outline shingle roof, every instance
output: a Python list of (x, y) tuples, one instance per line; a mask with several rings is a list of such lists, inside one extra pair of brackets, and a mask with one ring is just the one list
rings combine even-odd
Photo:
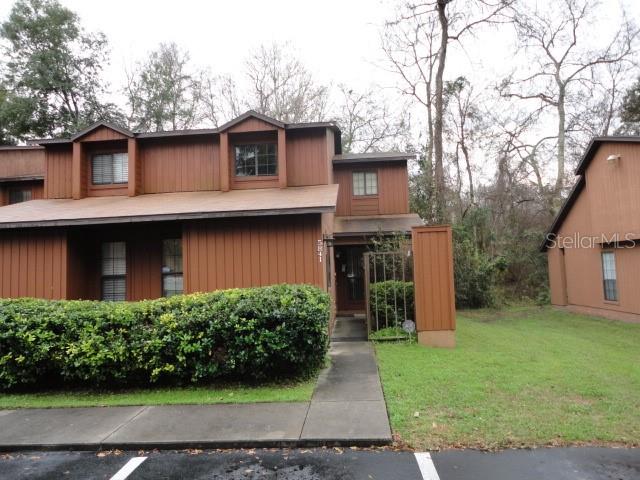
[(334, 236), (346, 236), (369, 235), (379, 233), (410, 232), (412, 227), (424, 225), (422, 219), (416, 214), (401, 214), (397, 215), (354, 216), (344, 217), (335, 217)]
[(139, 222), (270, 215), (333, 212), (336, 206), (338, 185), (334, 185), (246, 190), (186, 192), (150, 194), (129, 197), (123, 196), (90, 197), (77, 200), (69, 199), (54, 199), (36, 200), (0, 207), (0, 229), (53, 226), (126, 223)]
[(368, 153), (354, 153), (338, 154), (333, 157), (333, 164), (352, 164), (376, 162), (382, 162), (405, 161), (409, 159), (415, 158), (416, 155), (412, 153), (394, 152), (372, 152)]

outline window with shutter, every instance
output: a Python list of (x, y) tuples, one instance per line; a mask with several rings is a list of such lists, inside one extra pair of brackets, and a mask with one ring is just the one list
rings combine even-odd
[(102, 300), (111, 301), (122, 301), (126, 300), (126, 242), (104, 242), (102, 246), (101, 270), (102, 276)]
[(92, 184), (97, 185), (121, 184), (128, 182), (128, 154), (126, 153), (119, 153), (99, 154), (93, 155), (91, 165), (91, 172)]

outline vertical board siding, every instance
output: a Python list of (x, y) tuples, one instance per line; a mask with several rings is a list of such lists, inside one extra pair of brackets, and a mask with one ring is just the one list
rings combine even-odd
[(120, 140), (127, 139), (127, 136), (110, 128), (102, 126), (104, 127), (99, 127), (83, 136), (78, 139), (83, 142), (96, 141), (101, 141)]
[(258, 286), (281, 283), (306, 283), (323, 287), (324, 264), (320, 263), (316, 250), (317, 241), (322, 239), (320, 215), (292, 216), (287, 215), (278, 217), (259, 217), (249, 221), (237, 219), (190, 222), (184, 225), (183, 244), (186, 292), (207, 291), (229, 288)]
[(276, 130), (278, 127), (272, 124), (259, 119), (254, 117), (250, 117), (246, 119), (231, 127), (226, 130), (230, 133), (253, 132), (269, 131)]
[(418, 331), (432, 331), (455, 330), (455, 297), (453, 277), (452, 235), (450, 226), (439, 226), (437, 227), (413, 227), (412, 234), (414, 273), (416, 327)]
[(190, 191), (220, 190), (220, 179), (219, 144), (212, 138), (192, 140), (168, 141), (138, 144), (139, 155), (142, 166), (142, 193), (156, 193)]
[(50, 199), (61, 198), (72, 198), (72, 151), (70, 147), (64, 148), (48, 148), (46, 152), (44, 192), (44, 198)]
[(0, 237), (0, 297), (4, 298), (13, 297), (37, 297), (49, 299), (61, 299), (66, 297), (67, 261), (67, 240), (65, 231), (55, 230), (42, 231), (30, 230), (16, 231), (3, 233)]
[(45, 150), (42, 148), (17, 148), (15, 149), (0, 149), (0, 178), (15, 177), (35, 175), (44, 175), (45, 167)]
[(328, 184), (329, 180), (328, 170), (330, 167), (328, 158), (329, 156), (327, 140), (327, 135), (325, 130), (311, 130), (313, 131), (302, 132), (288, 131), (286, 137), (287, 163), (287, 184), (290, 186), (302, 186)]
[[(334, 182), (340, 185), (336, 210), (336, 216), (359, 216), (399, 214), (409, 213), (408, 189), (408, 177), (406, 163), (398, 164), (385, 163), (375, 167), (341, 166), (334, 169)], [(377, 171), (378, 179), (378, 196), (355, 197), (352, 193), (352, 175), (353, 171)]]

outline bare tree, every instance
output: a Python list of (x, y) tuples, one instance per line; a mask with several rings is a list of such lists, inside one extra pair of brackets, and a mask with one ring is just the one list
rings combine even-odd
[(231, 76), (226, 75), (212, 76), (207, 74), (203, 81), (203, 91), (202, 100), (203, 118), (205, 122), (214, 127), (218, 127), (228, 121), (242, 114), (246, 104), (240, 99), (240, 92), (236, 82)]
[(580, 104), (575, 100), (581, 89), (592, 89), (600, 67), (627, 61), (632, 56), (638, 31), (633, 23), (624, 18), (619, 28), (603, 46), (595, 49), (583, 45), (596, 18), (596, 3), (591, 0), (561, 0), (547, 4), (542, 9), (535, 3), (521, 0), (513, 10), (513, 21), (519, 41), (519, 46), (527, 55), (528, 73), (518, 78), (513, 75), (503, 81), (499, 88), (503, 96), (536, 102), (542, 108), (552, 110), (557, 118), (556, 135), (557, 141), (556, 160), (557, 172), (551, 200), (557, 203), (564, 188), (567, 144), (567, 134), (574, 125), (568, 108)]
[(340, 85), (339, 89), (342, 97), (337, 115), (337, 121), (342, 131), (342, 147), (344, 152), (366, 152), (397, 149), (402, 148), (407, 139), (409, 123), (402, 115), (391, 111), (388, 102), (381, 98), (377, 91), (372, 88), (361, 92), (356, 91), (344, 85)]
[(174, 43), (162, 44), (150, 54), (147, 60), (138, 64), (133, 72), (127, 74), (127, 85), (125, 89), (130, 113), (128, 121), (131, 128), (155, 131), (185, 129), (198, 125), (201, 120), (202, 82), (202, 74), (191, 67), (189, 63), (189, 54), (181, 49)]
[(264, 45), (255, 50), (246, 63), (246, 70), (250, 83), (247, 99), (249, 105), (259, 112), (273, 117), (285, 122), (298, 122), (322, 120), (326, 114), (328, 99), (328, 88), (317, 83), (311, 73), (301, 61), (296, 58), (284, 47), (277, 44), (273, 44), (269, 46)]
[[(433, 147), (433, 164), (436, 218), (440, 221), (446, 220), (445, 179), (443, 135), (444, 121), (444, 77), (449, 44), (453, 42), (461, 42), (464, 37), (470, 35), (483, 25), (506, 21), (504, 14), (514, 0), (474, 0), (463, 2), (452, 0), (430, 0), (425, 2), (406, 4), (396, 19), (387, 23), (385, 36), (383, 38), (383, 49), (392, 68), (402, 78), (404, 91), (426, 107), (428, 119), (428, 137)], [(431, 147), (426, 151), (431, 155)]]

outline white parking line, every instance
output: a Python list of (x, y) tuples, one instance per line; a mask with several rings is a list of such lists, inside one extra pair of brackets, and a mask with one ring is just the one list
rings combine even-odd
[(110, 480), (124, 480), (141, 464), (148, 458), (146, 457), (134, 457), (129, 460), (115, 475), (110, 478)]
[(432, 459), (429, 452), (419, 452), (414, 454), (417, 462), (421, 473), (424, 480), (440, 480), (439, 476), (436, 469)]

